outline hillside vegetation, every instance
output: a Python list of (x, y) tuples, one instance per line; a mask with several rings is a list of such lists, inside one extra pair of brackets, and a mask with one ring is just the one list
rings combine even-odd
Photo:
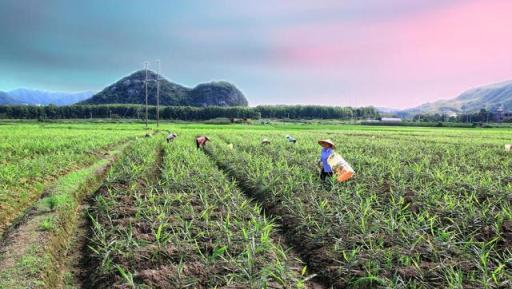
[[(247, 106), (248, 102), (243, 93), (232, 84), (225, 82), (213, 82), (199, 85), (193, 89), (171, 82), (166, 79), (161, 77), (160, 82), (160, 104), (166, 106)], [(144, 104), (146, 95), (145, 84), (146, 74), (145, 70), (140, 70), (122, 79), (107, 87), (92, 97), (79, 103), (80, 104)], [(148, 103), (155, 106), (157, 103), (156, 95), (157, 85), (156, 81), (157, 77), (156, 73), (148, 70)]]

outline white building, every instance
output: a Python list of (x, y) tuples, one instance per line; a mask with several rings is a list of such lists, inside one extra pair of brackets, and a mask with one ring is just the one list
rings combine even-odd
[(450, 118), (453, 117), (457, 117), (458, 115), (456, 112), (452, 111), (448, 112), (446, 112), (446, 116)]
[(402, 119), (400, 118), (386, 117), (382, 117), (381, 120), (381, 122), (396, 123), (398, 123), (402, 121)]

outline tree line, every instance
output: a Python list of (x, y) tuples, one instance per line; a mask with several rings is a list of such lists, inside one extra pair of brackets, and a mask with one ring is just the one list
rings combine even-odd
[[(378, 117), (378, 111), (372, 107), (363, 107), (359, 108), (330, 106), (302, 105), (266, 105), (253, 107), (219, 107), (215, 106), (201, 107), (179, 106), (161, 106), (159, 110), (160, 119), (173, 120), (205, 120), (219, 118), (260, 119), (260, 118), (319, 119), (362, 119)], [(0, 119), (88, 119), (92, 118), (133, 119), (145, 119), (145, 105), (117, 104), (110, 105), (82, 105), (60, 106), (51, 105), (45, 106), (7, 105), (0, 106)], [(148, 119), (156, 119), (157, 106), (148, 106)]]
[[(413, 117), (413, 121), (426, 122), (446, 122), (469, 123), (480, 123), (499, 122), (497, 112), (484, 109), (479, 110), (481, 111), (475, 112), (469, 112), (457, 114), (456, 116), (448, 116), (445, 114), (435, 113), (437, 114), (417, 114)], [(510, 122), (510, 120), (505, 120), (505, 122)]]

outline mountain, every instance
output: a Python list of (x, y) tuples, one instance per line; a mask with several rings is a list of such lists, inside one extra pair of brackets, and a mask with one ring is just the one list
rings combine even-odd
[[(145, 70), (140, 70), (124, 78), (105, 88), (100, 92), (88, 99), (81, 102), (81, 104), (110, 104), (114, 103), (121, 104), (145, 104), (145, 87), (144, 83), (145, 77)], [(185, 87), (171, 82), (165, 79), (160, 79), (160, 104), (165, 105), (179, 105), (186, 100), (191, 89)], [(156, 82), (152, 81), (148, 83), (148, 104), (156, 104)], [(148, 70), (148, 79), (155, 80), (158, 74)]]
[(47, 105), (51, 104), (58, 105), (70, 105), (91, 97), (94, 93), (89, 91), (83, 92), (72, 93), (64, 92), (53, 92), (40, 90), (28, 89), (21, 88), (14, 90), (8, 92), (8, 96), (15, 101), (20, 104), (35, 105)]
[(3, 92), (0, 91), (0, 105), (18, 104), (18, 102), (14, 99), (10, 97), (7, 93)]
[[(160, 81), (160, 104), (167, 106), (208, 106), (212, 105), (221, 106), (247, 106), (248, 102), (244, 95), (233, 85), (227, 82), (216, 82), (201, 84), (192, 89), (169, 81), (161, 76)], [(146, 71), (140, 70), (124, 78), (105, 88), (100, 92), (88, 99), (79, 103), (81, 104), (145, 104), (145, 85), (144, 83)], [(148, 103), (151, 105), (156, 105), (156, 84), (157, 74), (152, 71), (148, 70)]]
[(488, 110), (492, 110), (502, 105), (508, 110), (512, 110), (512, 80), (471, 89), (464, 92), (456, 98), (448, 100), (442, 100), (431, 103), (427, 103), (414, 108), (408, 109), (401, 112), (402, 113), (410, 115), (421, 113), (442, 113), (473, 112), (478, 111), (483, 108), (487, 108)]
[(191, 105), (196, 106), (209, 106), (213, 105), (224, 106), (248, 106), (248, 102), (241, 91), (237, 89), (234, 85), (224, 81), (215, 82), (200, 84), (190, 91), (190, 97), (189, 101)]

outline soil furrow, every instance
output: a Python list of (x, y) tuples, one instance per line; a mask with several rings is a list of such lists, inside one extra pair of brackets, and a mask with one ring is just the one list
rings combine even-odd
[(260, 205), (262, 209), (261, 213), (276, 220), (278, 227), (276, 233), (277, 236), (273, 236), (274, 241), (280, 244), (283, 248), (287, 249), (290, 260), (298, 260), (297, 264), (302, 263), (306, 264), (309, 270), (313, 273), (312, 278), (309, 282), (310, 284), (310, 288), (318, 289), (323, 288), (332, 288), (330, 280), (319, 274), (320, 270), (311, 263), (310, 256), (300, 244), (301, 240), (293, 239), (287, 233), (289, 225), (283, 221), (281, 216), (274, 209), (275, 207), (268, 206), (263, 200), (263, 195), (256, 192), (249, 186), (238, 176), (236, 176), (230, 168), (219, 162), (211, 152), (206, 149), (204, 151), (206, 155), (212, 159), (218, 168), (222, 171), (232, 180), (236, 183), (241, 192), (250, 199)]
[[(93, 233), (92, 227), (93, 225), (90, 216), (89, 217), (90, 208), (95, 206), (95, 196), (101, 193), (101, 191), (106, 189), (103, 184), (94, 194), (92, 194), (82, 206), (80, 210), (83, 217), (78, 227), (73, 248), (68, 257), (68, 268), (71, 281), (71, 288), (80, 288), (84, 289), (99, 288), (106, 285), (104, 284), (99, 284), (96, 274), (96, 270), (98, 266), (98, 260), (93, 258), (90, 246), (90, 240)], [(161, 178), (164, 153), (163, 147), (160, 144), (157, 149), (157, 154), (155, 167), (151, 173), (150, 184), (142, 184), (149, 187), (151, 184), (157, 184), (159, 179)]]

